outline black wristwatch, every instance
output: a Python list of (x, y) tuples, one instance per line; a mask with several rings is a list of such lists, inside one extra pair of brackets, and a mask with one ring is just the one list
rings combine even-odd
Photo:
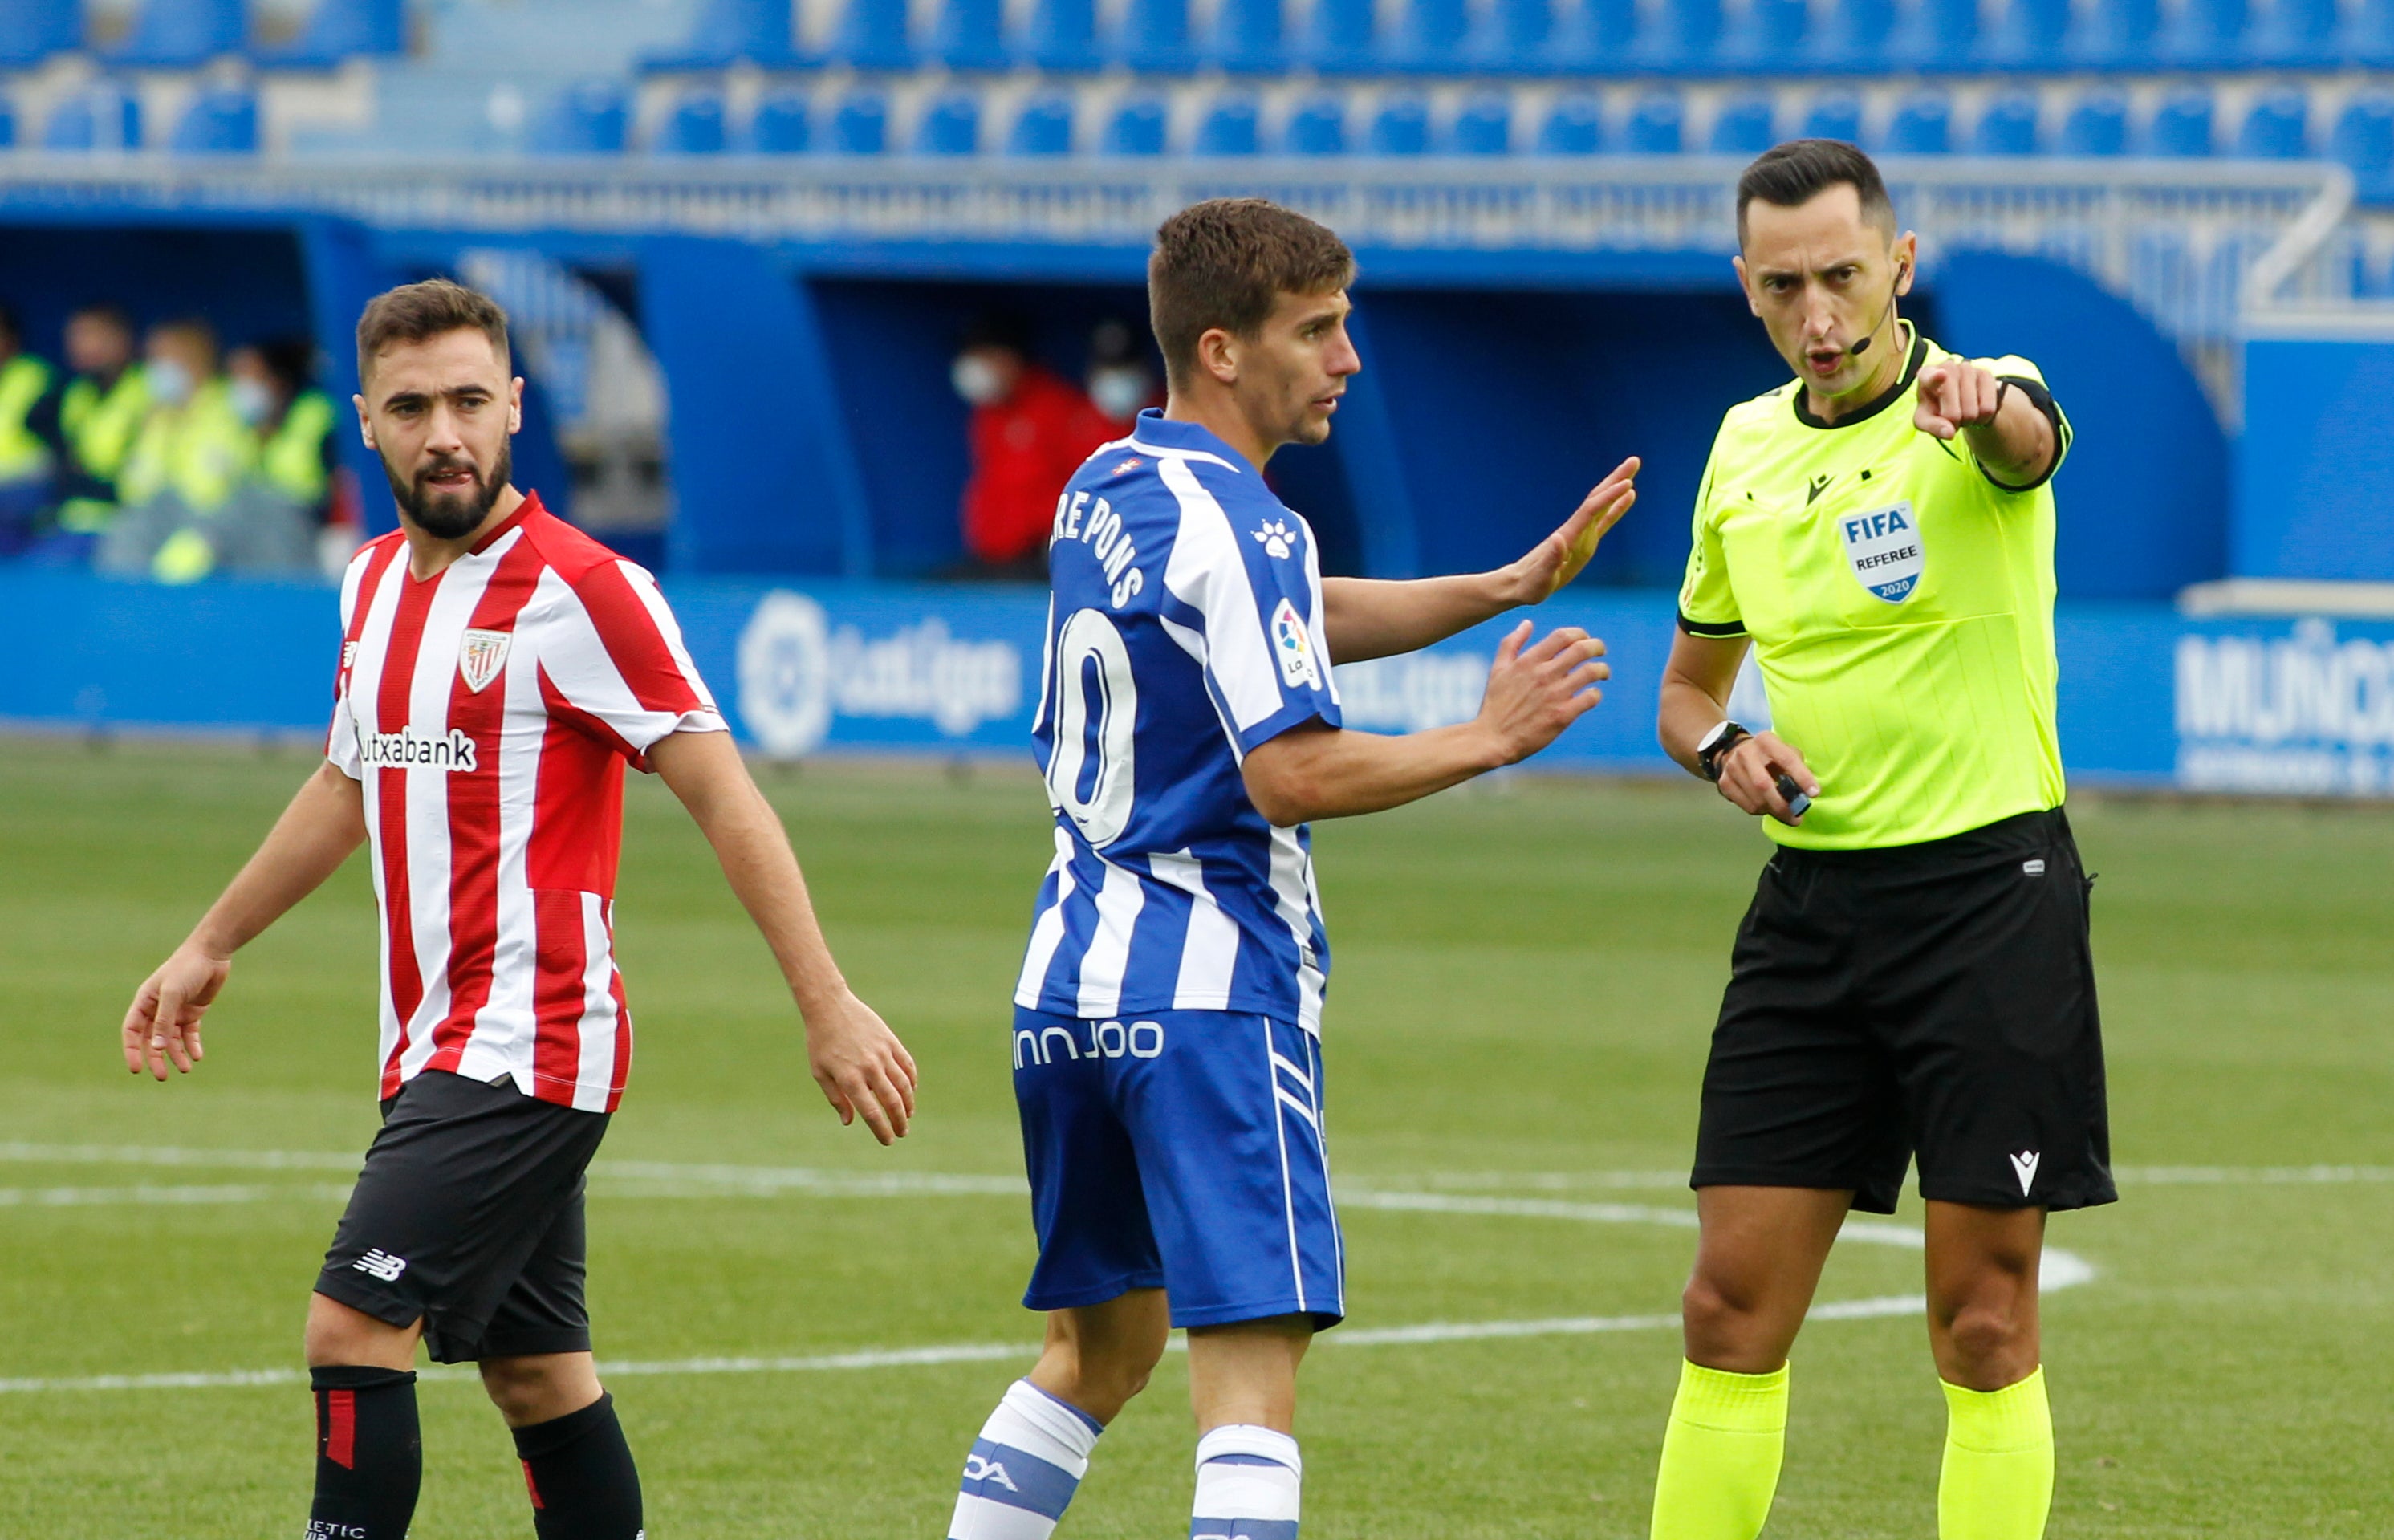
[(1696, 753), (1700, 771), (1707, 781), (1717, 783), (1721, 771), (1720, 762), (1725, 754), (1737, 744), (1753, 736), (1746, 728), (1733, 720), (1724, 720), (1710, 731), (1697, 744)]

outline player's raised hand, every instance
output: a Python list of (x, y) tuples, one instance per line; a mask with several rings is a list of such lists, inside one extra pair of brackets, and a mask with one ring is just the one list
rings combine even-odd
[(851, 993), (844, 992), (833, 1006), (809, 1012), (805, 1024), (810, 1073), (845, 1125), (861, 1117), (881, 1143), (888, 1146), (905, 1135), (915, 1106), (916, 1065), (901, 1041), (875, 1012)]
[(1601, 699), (1600, 681), (1610, 678), (1610, 665), (1601, 661), (1605, 644), (1576, 626), (1558, 627), (1532, 644), (1532, 624), (1524, 620), (1500, 643), (1477, 722), (1494, 735), (1505, 763), (1515, 763), (1544, 748)]
[(1822, 786), (1809, 770), (1797, 751), (1769, 731), (1760, 731), (1733, 744), (1718, 760), (1721, 772), (1717, 785), (1722, 796), (1751, 815), (1768, 815), (1790, 826), (1799, 823), (1801, 815), (1796, 812), (1776, 783), (1782, 775), (1791, 779), (1809, 797), (1818, 797)]
[(189, 1073), (204, 1057), (201, 1032), (202, 1020), (230, 975), (230, 959), (213, 956), (187, 941), (140, 985), (123, 1022), (123, 1051), (128, 1073), (139, 1074), (145, 1067), (159, 1081), (166, 1080), (169, 1060), (178, 1073)]
[(1914, 415), (1914, 427), (1941, 440), (1952, 441), (1962, 428), (1982, 426), (1994, 420), (2002, 392), (2001, 383), (1992, 372), (1961, 359), (1948, 359), (1922, 369), (1917, 377), (1918, 393)]
[(1540, 603), (1572, 580), (1587, 566), (1604, 534), (1628, 511), (1638, 498), (1635, 480), (1642, 462), (1634, 455), (1617, 467), (1591, 491), (1565, 522), (1506, 570), (1513, 603)]

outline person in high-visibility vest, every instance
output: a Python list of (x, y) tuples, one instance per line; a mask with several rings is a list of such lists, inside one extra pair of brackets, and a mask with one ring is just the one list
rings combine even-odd
[(15, 311), (0, 304), (0, 555), (15, 554), (32, 539), (38, 519), (49, 504), (56, 477), (58, 393), (55, 370), (47, 362), (23, 350), (22, 328)]
[(230, 383), (219, 372), (216, 336), (204, 320), (166, 322), (152, 328), (147, 339), (147, 375), (152, 405), (116, 479), (121, 509), (101, 534), (94, 563), (105, 572), (149, 572), (164, 581), (192, 581), (214, 568), (213, 544), (191, 525), (222, 513), (244, 483), (257, 459), (256, 437), (233, 410)]
[(65, 329), (65, 360), (72, 375), (58, 402), (58, 428), (65, 452), (59, 489), (58, 524), (61, 530), (89, 535), (108, 526), (118, 506), (116, 480), (151, 407), (146, 371), (136, 356), (136, 329), (126, 311), (112, 304), (94, 304), (78, 310), (70, 317)]
[(256, 461), (246, 480), (225, 508), (193, 525), (210, 542), (217, 565), (228, 571), (281, 572), (309, 570), (318, 564), (318, 544), (334, 503), (337, 460), (335, 433), (340, 417), (331, 399), (309, 386), (316, 353), (313, 343), (303, 339), (240, 347), (227, 357), (229, 401), (233, 413), (256, 437)]

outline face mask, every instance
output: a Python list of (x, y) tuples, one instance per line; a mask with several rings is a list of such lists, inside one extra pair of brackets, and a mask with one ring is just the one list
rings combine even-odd
[(1145, 372), (1136, 368), (1110, 367), (1094, 370), (1088, 377), (1088, 390), (1091, 401), (1102, 414), (1114, 420), (1128, 422), (1148, 403), (1151, 394), (1151, 385)]
[(242, 377), (232, 380), (229, 389), (229, 405), (239, 420), (246, 426), (256, 428), (264, 422), (271, 413), (273, 402), (272, 394), (264, 383), (253, 378)]
[(152, 400), (170, 407), (178, 406), (189, 401), (193, 393), (196, 382), (191, 373), (179, 362), (172, 360), (162, 360), (149, 364), (145, 375)]
[(1004, 392), (1005, 383), (998, 370), (989, 361), (975, 354), (958, 356), (952, 366), (951, 378), (953, 387), (962, 399), (976, 407), (993, 404), (1000, 400)]

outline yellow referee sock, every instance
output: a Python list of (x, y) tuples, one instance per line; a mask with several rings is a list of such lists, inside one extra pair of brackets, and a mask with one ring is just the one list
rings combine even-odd
[(1652, 1540), (1756, 1540), (1769, 1514), (1782, 1466), (1789, 1389), (1788, 1366), (1767, 1375), (1744, 1375), (1712, 1369), (1686, 1362), (1666, 1431), (1658, 1478), (1651, 1530)]
[(1987, 1393), (1943, 1383), (1949, 1408), (1949, 1428), (1943, 1454), (1939, 1497), (1940, 1540), (2038, 1540), (2045, 1533), (2054, 1481), (2055, 1454), (2048, 1402), (2041, 1366), (2024, 1380)]

